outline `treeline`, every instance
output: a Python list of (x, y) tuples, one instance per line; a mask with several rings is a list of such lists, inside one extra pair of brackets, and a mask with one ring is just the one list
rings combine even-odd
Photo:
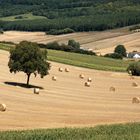
[(119, 28), (117, 27), (122, 27), (134, 24), (140, 23), (140, 11), (139, 13), (131, 12), (121, 12), (123, 13), (111, 15), (109, 14), (97, 16), (78, 17), (66, 18), (53, 19), (53, 20), (46, 19), (30, 20), (27, 21), (27, 20), (7, 22), (1, 21), (0, 24), (0, 28), (2, 28), (4, 30), (13, 30), (32, 31), (49, 31), (52, 29), (60, 30), (62, 29), (69, 28), (75, 31), (100, 31), (108, 29)]
[(27, 13), (31, 13), (36, 16), (37, 15), (47, 17), (47, 19), (27, 20), (26, 21), (22, 19), (19, 21), (6, 21), (4, 22), (0, 21), (0, 27), (4, 30), (11, 30), (34, 31), (44, 31), (48, 32), (48, 31), (53, 34), (62, 34), (58, 31), (66, 33), (65, 32), (65, 28), (69, 28), (75, 31), (101, 31), (103, 30), (117, 28), (135, 24), (140, 23), (140, 1), (134, 0), (60, 0), (62, 1), (56, 0), (39, 0), (41, 1), (35, 0), (0, 0), (0, 17), (4, 17), (6, 16), (23, 14)]
[(53, 42), (46, 44), (38, 44), (40, 48), (50, 49), (54, 50), (58, 50), (62, 51), (71, 52), (82, 54), (92, 55), (96, 55), (96, 53), (92, 51), (85, 50), (80, 48), (80, 46), (79, 42), (77, 42), (74, 40), (70, 40), (69, 39), (68, 44), (60, 44), (57, 42)]
[(65, 34), (74, 33), (75, 31), (74, 30), (69, 28), (65, 28), (65, 29), (58, 30), (54, 29), (49, 30), (51, 31), (46, 32), (46, 34), (53, 35), (58, 35)]

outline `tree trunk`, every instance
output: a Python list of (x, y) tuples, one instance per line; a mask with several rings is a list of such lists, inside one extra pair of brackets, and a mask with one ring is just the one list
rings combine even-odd
[(29, 82), (31, 73), (27, 74), (27, 86), (29, 86)]

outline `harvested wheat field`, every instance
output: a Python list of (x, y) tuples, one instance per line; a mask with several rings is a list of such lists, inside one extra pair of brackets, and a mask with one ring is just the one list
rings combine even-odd
[(128, 52), (136, 50), (136, 51), (140, 51), (140, 40), (139, 35), (140, 37), (140, 32), (135, 33), (133, 32), (128, 31), (128, 28), (120, 28), (122, 29), (117, 29), (100, 32), (89, 32), (75, 33), (64, 35), (52, 36), (54, 35), (45, 35), (45, 33), (41, 32), (27, 32), (9, 31), (5, 32), (2, 36), (1, 34), (0, 41), (10, 41), (15, 43), (19, 43), (21, 41), (25, 40), (33, 42), (43, 43), (45, 44), (50, 42), (57, 41), (60, 43), (66, 43), (69, 41), (67, 40), (73, 39), (81, 43), (81, 47), (89, 49), (93, 49), (97, 54), (101, 54), (104, 55), (104, 54), (113, 52), (115, 47), (120, 44), (126, 45), (125, 46)]
[[(0, 130), (19, 129), (28, 129), (45, 128), (68, 127), (75, 127), (92, 126), (100, 124), (120, 123), (127, 122), (136, 122), (140, 121), (140, 104), (133, 104), (132, 101), (133, 97), (140, 97), (140, 92), (139, 94), (140, 87), (133, 87), (131, 83), (135, 82), (140, 86), (140, 80), (137, 78), (132, 79), (125, 73), (119, 73), (99, 71), (82, 68), (75, 67), (57, 63), (51, 62), (52, 67), (49, 75), (42, 79), (37, 76), (36, 78), (32, 75), (30, 83), (33, 85), (39, 86), (45, 88), (40, 90), (39, 94), (33, 94), (33, 88), (29, 89), (24, 88), (19, 86), (14, 86), (4, 83), (7, 82), (13, 82), (22, 83), (26, 82), (26, 77), (24, 73), (10, 74), (7, 64), (9, 55), (8, 52), (0, 50), (0, 61), (1, 59), (0, 68), (0, 103), (4, 103), (6, 106), (6, 112), (0, 112)], [(88, 77), (92, 77), (92, 81), (89, 88), (84, 85)], [(63, 69), (68, 68), (71, 72), (59, 72), (59, 67), (62, 67)], [(53, 81), (51, 77), (55, 75), (57, 77), (57, 81)], [(81, 73), (85, 75), (84, 79), (78, 78)], [(114, 87), (116, 91), (112, 92), (110, 91), (110, 87)]]

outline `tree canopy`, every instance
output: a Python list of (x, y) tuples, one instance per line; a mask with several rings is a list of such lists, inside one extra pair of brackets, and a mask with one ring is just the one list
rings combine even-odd
[(23, 41), (19, 43), (15, 48), (10, 50), (10, 56), (8, 64), (11, 74), (12, 72), (16, 73), (21, 71), (25, 73), (26, 73), (27, 77), (27, 87), (29, 84), (29, 80), (32, 73), (36, 76), (38, 74), (40, 74), (41, 78), (49, 74), (48, 72), (50, 68), (50, 63), (47, 62), (47, 51), (45, 50), (40, 50), (40, 49), (36, 43), (29, 42), (25, 41)]
[(124, 57), (126, 57), (126, 47), (125, 49), (124, 45), (119, 45), (115, 48), (114, 52), (119, 54), (123, 56)]

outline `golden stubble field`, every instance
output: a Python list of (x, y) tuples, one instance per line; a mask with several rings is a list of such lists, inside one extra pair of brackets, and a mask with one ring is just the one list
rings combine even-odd
[(0, 41), (10, 41), (15, 43), (19, 43), (21, 41), (25, 40), (33, 42), (43, 43), (45, 44), (50, 42), (57, 41), (60, 43), (67, 43), (69, 39), (73, 39), (81, 43), (81, 47), (92, 49), (96, 52), (103, 55), (107, 53), (109, 53), (113, 52), (115, 47), (120, 44), (126, 45), (125, 46), (128, 52), (136, 50), (136, 51), (140, 51), (140, 40), (139, 35), (140, 37), (140, 32), (135, 33), (133, 32), (128, 31), (128, 28), (120, 28), (122, 29), (117, 29), (100, 32), (88, 32), (76, 33), (64, 35), (55, 36), (51, 35), (45, 35), (45, 33), (41, 32), (25, 32), (11, 31), (7, 31), (2, 35), (0, 35)]
[[(49, 75), (42, 79), (38, 76), (37, 78), (31, 77), (30, 83), (34, 85), (43, 87), (44, 89), (40, 91), (40, 95), (33, 94), (33, 89), (27, 89), (17, 86), (7, 85), (3, 82), (15, 82), (22, 83), (26, 82), (26, 77), (24, 73), (10, 74), (7, 66), (9, 54), (5, 51), (0, 51), (0, 61), (1, 59), (0, 68), (0, 103), (5, 103), (7, 106), (7, 110), (4, 112), (0, 112), (0, 130), (19, 129), (27, 129), (46, 128), (69, 127), (73, 127), (94, 126), (100, 124), (120, 123), (129, 122), (135, 122), (140, 121), (140, 104), (132, 104), (132, 98), (136, 96), (136, 97), (140, 97), (140, 87), (133, 87), (131, 82), (137, 82), (140, 86), (140, 78), (131, 79), (126, 73), (120, 73), (99, 71), (82, 68), (75, 67), (57, 63), (51, 62), (52, 67)], [(93, 80), (90, 87), (85, 87), (84, 83), (87, 77), (91, 77)], [(62, 73), (58, 71), (58, 67), (67, 68), (71, 69), (69, 73), (63, 72)], [(116, 91), (114, 92), (108, 91), (111, 86), (115, 87)], [(80, 79), (78, 75), (82, 73), (85, 75), (85, 79)], [(52, 81), (51, 77), (55, 75), (57, 77), (57, 81)]]

